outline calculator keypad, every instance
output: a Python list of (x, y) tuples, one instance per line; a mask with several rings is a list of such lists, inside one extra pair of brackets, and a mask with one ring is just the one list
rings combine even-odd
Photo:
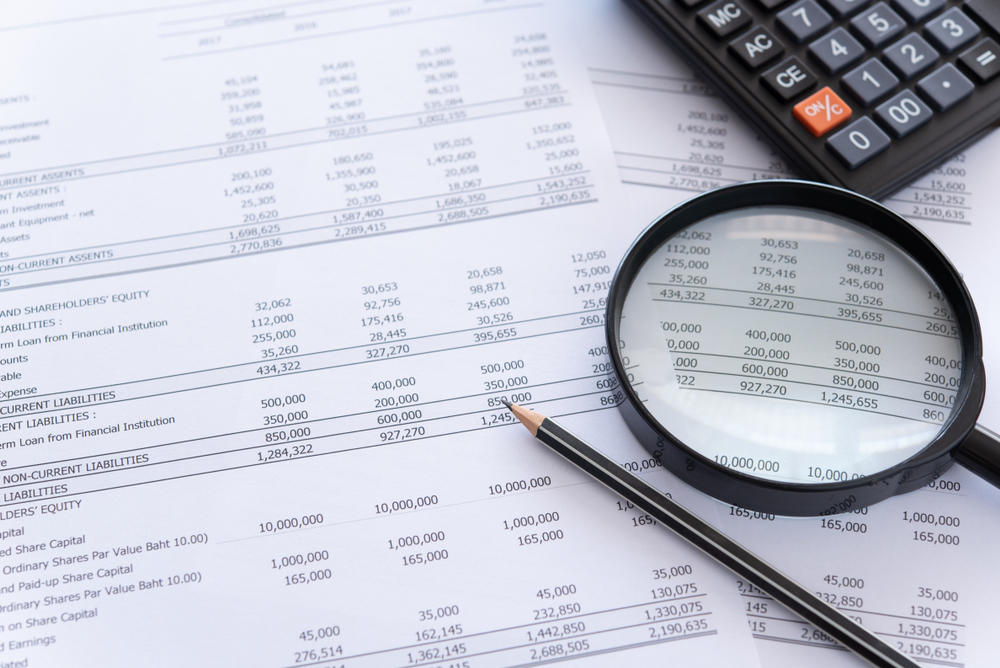
[(952, 52), (964, 46), (973, 40), (980, 32), (979, 27), (974, 23), (959, 8), (952, 8), (927, 23), (926, 28), (926, 33), (930, 40), (945, 52)]
[(832, 17), (813, 0), (800, 0), (777, 14), (777, 23), (799, 43), (803, 43), (824, 31), (832, 22)]
[(793, 116), (816, 137), (822, 136), (851, 117), (853, 111), (848, 104), (844, 101), (829, 87), (824, 87), (798, 104), (793, 107)]
[(868, 0), (824, 0), (825, 5), (839, 18), (843, 18), (851, 15), (863, 8), (868, 4)]
[(850, 167), (854, 168), (863, 164), (873, 157), (889, 148), (891, 141), (888, 135), (884, 132), (868, 117), (862, 117), (831, 136), (827, 143), (830, 149), (844, 162)]
[(948, 110), (973, 93), (974, 84), (949, 63), (943, 66), (917, 83), (917, 91), (939, 112)]
[(894, 137), (901, 138), (913, 132), (931, 120), (932, 112), (928, 106), (909, 90), (904, 90), (875, 108), (874, 115), (880, 122), (882, 126), (887, 128)]
[(883, 57), (896, 73), (904, 79), (911, 79), (931, 68), (938, 59), (939, 53), (917, 33), (911, 33), (884, 50)]
[(730, 43), (729, 48), (741, 61), (747, 68), (752, 70), (764, 65), (780, 55), (784, 52), (784, 47), (764, 26), (758, 26)]
[[(919, 132), (936, 118), (948, 119), (980, 88), (999, 85), (1000, 69), (1000, 0), (631, 0), (647, 4), (658, 3), (672, 12), (683, 11), (695, 21), (696, 35), (708, 49), (726, 53), (729, 60), (714, 67), (756, 78), (755, 96), (778, 118), (787, 113), (782, 130), (796, 136), (791, 150), (805, 152), (803, 145), (814, 146), (801, 132), (817, 137), (817, 147), (808, 150), (826, 165), (834, 155), (843, 170), (855, 171), (899, 143), (930, 141), (940, 130)], [(879, 171), (903, 170), (899, 166), (881, 161)], [(910, 160), (929, 161), (933, 156), (910, 153)]]
[(849, 92), (865, 106), (870, 106), (890, 95), (900, 80), (879, 61), (873, 58), (867, 61), (843, 77), (842, 82)]
[(809, 47), (809, 52), (821, 65), (828, 74), (834, 74), (844, 69), (862, 58), (866, 52), (863, 46), (844, 29), (838, 27), (823, 37), (811, 43)]
[[(935, 45), (946, 53), (957, 51), (981, 34), (979, 27), (956, 6), (946, 10), (946, 0), (892, 0), (891, 7), (885, 2), (868, 0), (823, 0), (822, 8), (813, 0), (800, 0), (777, 13), (776, 22), (798, 42), (817, 35), (808, 45), (808, 55), (827, 75), (836, 75), (873, 53), (865, 48), (882, 47), (881, 58), (870, 58), (844, 75), (839, 82), (862, 107), (874, 107), (871, 118), (864, 114), (830, 136), (826, 146), (850, 169), (854, 169), (888, 148), (892, 140), (904, 138), (931, 120), (935, 110), (939, 113), (952, 108), (970, 95), (975, 85), (951, 63), (940, 64), (941, 54)], [(784, 103), (796, 99), (815, 85), (815, 78), (807, 74), (797, 86), (797, 73), (807, 71), (799, 61), (791, 59), (765, 73), (761, 82)], [(989, 38), (961, 55), (961, 61), (981, 82), (1000, 73), (1000, 47)], [(815, 112), (823, 109), (823, 96), (817, 93), (796, 104), (792, 114), (810, 133), (820, 137), (840, 126), (849, 116), (840, 117), (836, 122), (827, 122), (826, 112), (818, 116)], [(913, 90), (897, 90), (901, 81), (911, 81), (925, 74)], [(849, 31), (842, 25), (826, 30), (835, 19), (848, 19)], [(983, 6), (1000, 0), (969, 0)], [(934, 46), (920, 33), (920, 23), (926, 21), (923, 30)], [(850, 109), (838, 96), (838, 103)]]
[(905, 24), (902, 18), (892, 10), (883, 2), (878, 2), (871, 8), (852, 19), (851, 25), (854, 30), (869, 47), (875, 48), (887, 43), (902, 32), (905, 28)]
[(742, 7), (739, 3), (725, 0), (718, 0), (697, 13), (702, 24), (718, 38), (727, 36), (747, 26), (752, 22), (752, 18)]
[(911, 23), (917, 23), (933, 15), (945, 7), (945, 0), (893, 0), (893, 7)]
[(791, 57), (761, 75), (761, 82), (780, 100), (786, 103), (798, 98), (804, 93), (810, 90), (816, 85), (817, 79), (798, 58)]
[(994, 40), (987, 38), (961, 54), (958, 61), (982, 83), (990, 81), (1000, 73), (1000, 47)]

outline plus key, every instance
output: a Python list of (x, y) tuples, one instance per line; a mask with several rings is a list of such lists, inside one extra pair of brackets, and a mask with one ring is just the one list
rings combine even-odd
[(849, 105), (845, 102), (829, 87), (825, 87), (795, 105), (793, 112), (794, 117), (808, 129), (814, 136), (819, 137), (838, 126), (851, 117), (852, 111)]

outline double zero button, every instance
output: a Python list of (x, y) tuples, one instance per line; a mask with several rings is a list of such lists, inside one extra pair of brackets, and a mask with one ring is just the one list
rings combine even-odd
[[(848, 168), (854, 169), (888, 148), (891, 142), (890, 137), (868, 117), (862, 117), (831, 136), (827, 143), (828, 148), (840, 158)], [(930, 120), (932, 113), (928, 107), (909, 91), (903, 91), (876, 108), (875, 115), (896, 137), (901, 137), (921, 126)]]
[[(827, 139), (827, 147), (850, 169), (854, 169), (887, 149), (891, 142), (889, 135), (885, 132), (868, 117), (861, 117)], [(905, 136), (931, 120), (932, 110), (910, 91), (904, 90), (877, 107), (874, 115), (882, 126), (886, 128), (897, 138)]]

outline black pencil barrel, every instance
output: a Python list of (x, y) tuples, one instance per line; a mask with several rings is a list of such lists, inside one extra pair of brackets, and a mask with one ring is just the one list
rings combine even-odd
[(546, 418), (538, 429), (537, 438), (605, 485), (649, 514), (714, 559), (769, 594), (776, 600), (825, 632), (864, 659), (876, 666), (916, 668), (917, 664), (757, 556), (663, 494), (600, 453), (572, 434)]

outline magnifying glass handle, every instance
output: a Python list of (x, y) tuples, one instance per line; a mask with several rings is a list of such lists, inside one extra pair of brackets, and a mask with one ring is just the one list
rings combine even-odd
[(1000, 435), (982, 426), (978, 423), (955, 452), (955, 459), (965, 467), (993, 485), (1000, 488)]

